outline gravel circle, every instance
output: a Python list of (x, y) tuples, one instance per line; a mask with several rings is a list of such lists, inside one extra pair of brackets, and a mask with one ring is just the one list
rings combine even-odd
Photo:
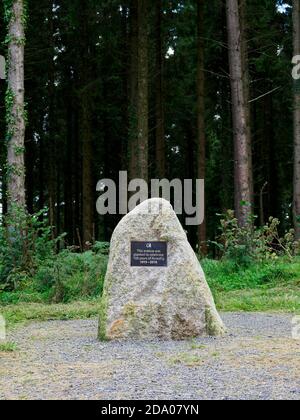
[(0, 353), (0, 399), (32, 399), (36, 400), (63, 399), (77, 399), (118, 400), (135, 399), (158, 400), (168, 399), (199, 400), (241, 399), (270, 400), (300, 400), (300, 341), (292, 339), (292, 316), (288, 315), (236, 313), (222, 314), (229, 333), (223, 338), (207, 338), (178, 342), (153, 341), (149, 342), (121, 342), (99, 343), (96, 338), (97, 328), (97, 320), (53, 321), (35, 324), (20, 328), (10, 333), (9, 339), (17, 343), (17, 351), (10, 353)]

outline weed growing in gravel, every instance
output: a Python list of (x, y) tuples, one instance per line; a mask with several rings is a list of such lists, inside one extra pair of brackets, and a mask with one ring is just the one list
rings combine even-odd
[(11, 342), (6, 342), (8, 343), (0, 343), (0, 353), (8, 353), (15, 352), (17, 349), (17, 347), (15, 343)]
[(186, 353), (178, 353), (177, 355), (170, 357), (168, 361), (171, 365), (175, 365), (180, 364), (189, 367), (201, 366), (204, 363), (203, 358), (196, 354)]
[(205, 345), (201, 345), (194, 341), (191, 344), (191, 350), (202, 350), (206, 349), (206, 346)]

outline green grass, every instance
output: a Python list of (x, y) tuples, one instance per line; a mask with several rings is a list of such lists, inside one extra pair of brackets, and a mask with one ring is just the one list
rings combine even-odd
[(283, 259), (267, 263), (254, 264), (246, 268), (239, 267), (231, 261), (221, 261), (205, 260), (202, 264), (207, 276), (208, 281), (213, 292), (217, 306), (220, 311), (235, 311), (264, 312), (268, 311), (275, 312), (286, 312), (291, 313), (300, 312), (300, 258), (295, 258), (293, 262)]
[[(202, 264), (215, 298), (218, 309), (225, 312), (237, 311), (258, 312), (275, 312), (300, 313), (300, 258), (296, 258), (293, 262), (283, 259), (268, 263), (255, 264), (246, 268), (240, 267), (229, 261), (203, 260)], [(90, 298), (77, 298), (67, 303), (50, 304), (45, 301), (44, 293), (33, 292), (25, 287), (22, 291), (11, 293), (2, 293), (0, 297), (0, 315), (4, 315), (9, 329), (17, 324), (35, 321), (58, 320), (84, 319), (98, 316), (100, 311), (100, 295)], [(73, 286), (74, 279), (70, 282)], [(70, 287), (68, 282), (65, 287)]]
[(11, 342), (6, 342), (8, 343), (0, 343), (0, 353), (9, 353), (13, 352), (17, 350), (17, 347), (15, 343)]
[(97, 299), (93, 299), (91, 300), (77, 301), (66, 304), (47, 304), (20, 302), (16, 304), (0, 306), (0, 312), (6, 320), (9, 329), (17, 324), (24, 323), (31, 321), (63, 320), (80, 319), (86, 319), (96, 317), (99, 312), (99, 303)]
[(277, 287), (279, 288), (268, 289), (264, 289), (242, 290), (230, 292), (216, 293), (216, 303), (219, 310), (226, 312), (242, 311), (247, 312), (275, 312), (296, 313), (300, 313), (300, 290), (292, 287)]

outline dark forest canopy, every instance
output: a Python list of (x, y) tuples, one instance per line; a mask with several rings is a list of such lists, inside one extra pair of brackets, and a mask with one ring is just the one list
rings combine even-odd
[[(66, 243), (70, 245), (94, 240), (109, 240), (119, 217), (101, 217), (96, 214), (96, 183), (101, 178), (118, 179), (120, 170), (128, 170), (131, 177), (180, 179), (195, 178), (205, 174), (206, 185), (206, 239), (214, 240), (218, 232), (219, 214), (237, 206), (235, 164), (234, 142), (238, 141), (232, 117), (234, 112), (228, 49), (236, 28), (229, 27), (228, 7), (237, 3), (240, 11), (240, 29), (243, 35), (241, 50), (244, 99), (251, 145), (253, 184), (248, 189), (254, 200), (254, 214), (259, 215), (258, 223), (264, 223), (270, 216), (279, 217), (283, 230), (293, 225), (293, 94), (291, 72), (293, 49), (292, 9), (288, 3), (272, 0), (231, 1), (213, 0), (158, 1), (71, 0), (27, 0), (27, 16), (25, 59), (25, 95), (27, 122), (25, 138), (26, 204), (29, 212), (34, 213), (45, 207), (49, 207), (49, 217), (57, 235), (66, 231)], [(5, 114), (5, 83), (1, 81), (0, 125), (1, 129), (1, 186), (4, 193), (7, 185), (5, 171), (7, 158)], [(5, 0), (1, 5), (0, 21), (1, 55), (7, 55), (7, 24), (4, 19)], [(205, 231), (189, 228), (190, 241), (196, 246), (198, 234), (204, 241)], [(7, 212), (7, 201), (3, 192), (3, 211)]]

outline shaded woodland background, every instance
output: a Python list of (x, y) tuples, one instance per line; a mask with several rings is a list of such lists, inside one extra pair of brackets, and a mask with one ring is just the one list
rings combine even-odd
[[(50, 225), (55, 226), (55, 235), (66, 232), (66, 244), (83, 246), (87, 242), (109, 240), (119, 218), (110, 216), (101, 217), (96, 214), (96, 182), (102, 178), (113, 178), (117, 183), (119, 170), (128, 170), (132, 178), (139, 176), (146, 179), (161, 177), (186, 179), (206, 175), (206, 231), (189, 228), (189, 238), (195, 248), (200, 240), (214, 240), (218, 233), (219, 215), (235, 206), (234, 175), (234, 137), (228, 53), (228, 30), (225, 1), (219, 0), (152, 1), (76, 0), (27, 0), (28, 12), (25, 53), (25, 95), (27, 114), (27, 124), (25, 140), (26, 200), (28, 212), (34, 213), (45, 207), (49, 208)], [(252, 0), (246, 3), (243, 25), (247, 48), (247, 68), (243, 69), (249, 85), (249, 107), (252, 144), (254, 213), (259, 216), (256, 223), (264, 224), (271, 215), (280, 219), (282, 231), (293, 226), (293, 90), (291, 74), (291, 58), (293, 54), (292, 10), (288, 1)], [(3, 213), (7, 212), (6, 188), (5, 97), (6, 84), (1, 80), (0, 97), (0, 130), (2, 139), (0, 159)], [(0, 7), (0, 36), (3, 43), (7, 35), (3, 2)], [(0, 54), (6, 55), (6, 46), (1, 44)], [(137, 144), (138, 132), (144, 140)]]

